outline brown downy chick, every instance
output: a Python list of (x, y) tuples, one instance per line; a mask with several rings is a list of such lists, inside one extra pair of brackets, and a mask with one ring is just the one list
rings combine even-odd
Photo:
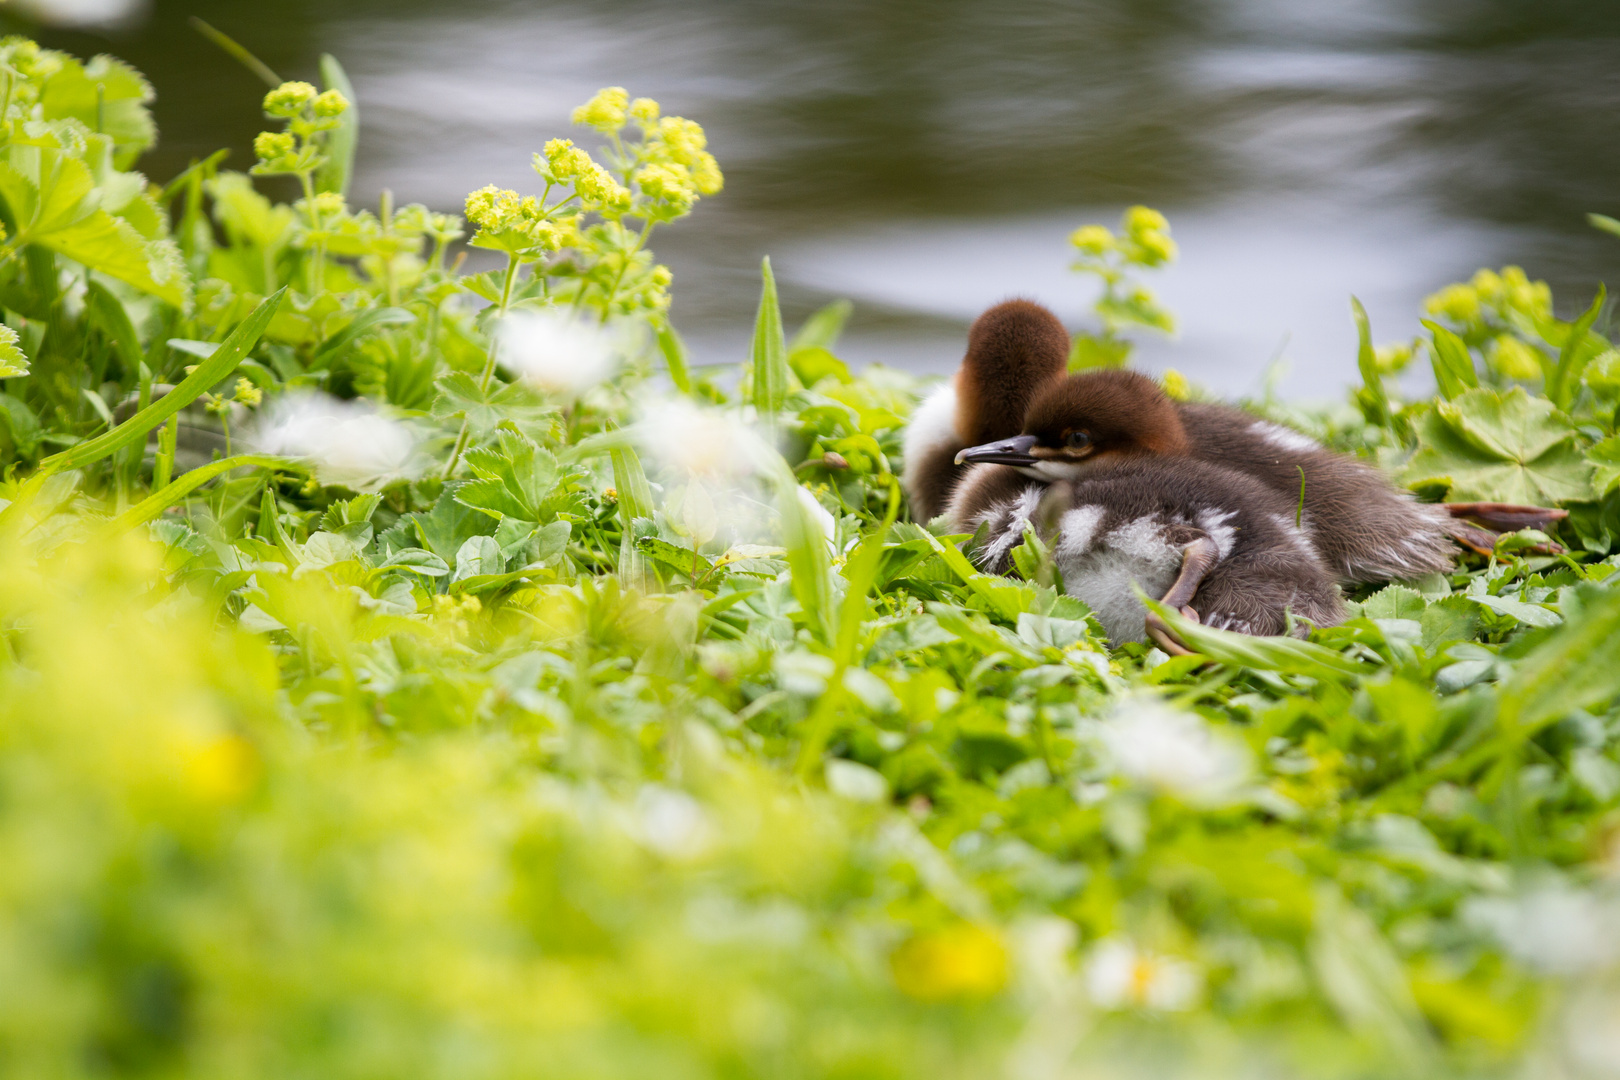
[[(974, 447), (958, 455), (961, 461), (997, 463), (1043, 481), (1076, 480), (1107, 463), (1142, 456), (1189, 457), (1243, 472), (1296, 507), (1303, 491), (1302, 529), (1330, 571), (1342, 582), (1366, 582), (1415, 577), (1453, 567), (1452, 520), (1445, 507), (1421, 504), (1393, 486), (1381, 472), (1350, 457), (1328, 450), (1302, 434), (1223, 405), (1174, 403), (1152, 380), (1132, 372), (1110, 370), (1074, 375), (1033, 402), (1021, 435)], [(976, 476), (972, 486), (985, 489), (953, 511), (961, 520), (1006, 485), (1004, 480)]]
[(970, 327), (966, 355), (952, 380), (939, 388), (917, 407), (905, 432), (903, 478), (914, 520), (925, 523), (942, 512), (964, 469), (955, 460), (962, 449), (1019, 433), (1028, 407), (1038, 389), (1065, 374), (1070, 343), (1067, 331), (1047, 308), (1027, 300), (1010, 300), (988, 309)]
[[(1114, 645), (1151, 637), (1172, 652), (1186, 651), (1163, 624), (1149, 618), (1138, 589), (1208, 626), (1256, 636), (1287, 633), (1290, 613), (1297, 618), (1294, 632), (1341, 623), (1346, 614), (1336, 585), (1301, 530), (1295, 527), (1288, 501), (1251, 476), (1184, 456), (1122, 454), (1098, 463), (1079, 480), (1037, 483), (1004, 466), (980, 465), (962, 491), (976, 490), (981, 498), (958, 527), (963, 531), (986, 530), (974, 559), (986, 570), (1003, 571), (1030, 527), (1045, 539), (1068, 594), (1085, 601)], [(983, 472), (999, 478), (995, 484), (980, 482)]]

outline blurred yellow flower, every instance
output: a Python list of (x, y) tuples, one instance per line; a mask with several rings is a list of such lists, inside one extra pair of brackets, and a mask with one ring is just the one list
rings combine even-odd
[(946, 928), (919, 934), (901, 945), (891, 957), (891, 967), (896, 983), (904, 993), (923, 1001), (942, 1001), (960, 998), (982, 998), (994, 994), (1005, 985), (1008, 974), (1008, 955), (1000, 937), (990, 929), (976, 924), (961, 923)]

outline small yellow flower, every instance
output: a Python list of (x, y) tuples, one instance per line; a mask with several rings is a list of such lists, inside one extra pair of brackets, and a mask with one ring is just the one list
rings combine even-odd
[(701, 195), (712, 195), (720, 191), (723, 185), (723, 176), (713, 155), (702, 151), (690, 167), (694, 186)]
[(591, 127), (604, 133), (615, 133), (624, 126), (628, 101), (627, 91), (621, 87), (608, 87), (600, 90), (588, 102), (574, 110), (572, 116), (573, 123)]
[(995, 993), (1006, 983), (1008, 960), (1005, 948), (997, 935), (985, 927), (964, 923), (915, 936), (898, 948), (891, 958), (891, 966), (897, 985), (906, 994), (924, 1001), (942, 1001), (960, 998), (983, 998)]
[(1400, 372), (1408, 366), (1414, 355), (1413, 343), (1391, 343), (1375, 347), (1375, 364), (1378, 371), (1384, 374), (1392, 374)]
[(234, 802), (251, 788), (259, 772), (258, 757), (251, 743), (239, 736), (229, 735), (183, 747), (180, 754), (185, 785), (191, 795), (206, 803), (217, 804)]
[(235, 386), (235, 391), (232, 400), (251, 407), (257, 406), (263, 402), (263, 391), (246, 378), (239, 378)]
[(272, 161), (294, 153), (296, 146), (293, 136), (282, 132), (267, 132), (256, 135), (254, 142), (254, 151), (262, 161)]
[(482, 229), (496, 229), (504, 226), (512, 215), (517, 211), (520, 201), (516, 192), (509, 189), (500, 189), (491, 184), (468, 195), (465, 204), (465, 213), (468, 220)]
[(1167, 369), (1163, 375), (1162, 382), (1165, 394), (1174, 400), (1181, 401), (1191, 400), (1191, 387), (1185, 376), (1176, 369)]
[(319, 94), (313, 101), (313, 109), (316, 116), (323, 118), (331, 118), (339, 116), (348, 109), (349, 103), (346, 97), (338, 90), (332, 89)]
[(1126, 231), (1132, 234), (1169, 231), (1169, 223), (1162, 213), (1142, 205), (1137, 205), (1129, 208), (1124, 214), (1123, 225)]
[(316, 87), (306, 82), (294, 81), (284, 83), (268, 92), (263, 101), (263, 109), (266, 114), (274, 117), (289, 118), (296, 116), (317, 97)]
[(1538, 351), (1516, 338), (1504, 334), (1495, 338), (1487, 355), (1488, 361), (1495, 370), (1509, 378), (1521, 380), (1532, 380), (1542, 376), (1541, 355)]
[(1075, 230), (1069, 238), (1072, 245), (1086, 254), (1101, 255), (1112, 249), (1114, 245), (1113, 233), (1105, 226), (1093, 224), (1082, 226)]
[(1424, 310), (1431, 315), (1439, 315), (1457, 323), (1470, 323), (1478, 320), (1481, 314), (1480, 297), (1474, 288), (1463, 284), (1452, 284), (1429, 296), (1424, 303)]
[(1154, 230), (1131, 234), (1140, 250), (1142, 260), (1150, 265), (1156, 265), (1174, 260), (1178, 253), (1177, 245), (1166, 233)]
[(547, 142), (543, 150), (546, 161), (553, 176), (562, 181), (570, 180), (592, 169), (593, 163), (588, 153), (575, 145), (571, 140), (557, 138)]
[(680, 117), (667, 117), (660, 122), (658, 134), (673, 161), (691, 167), (706, 147), (706, 135), (699, 123)]
[(697, 197), (688, 171), (681, 165), (651, 165), (638, 170), (635, 175), (636, 182), (647, 195), (677, 203), (690, 203)]
[(591, 168), (575, 178), (575, 188), (586, 206), (594, 208), (615, 209), (628, 207), (631, 200), (631, 192), (618, 182), (601, 166), (593, 164)]
[(642, 97), (631, 102), (628, 110), (630, 117), (639, 123), (643, 128), (647, 128), (658, 121), (660, 113), (659, 103), (653, 99)]
[(315, 195), (314, 202), (315, 209), (320, 214), (324, 215), (340, 213), (345, 209), (345, 199), (339, 192), (320, 192)]

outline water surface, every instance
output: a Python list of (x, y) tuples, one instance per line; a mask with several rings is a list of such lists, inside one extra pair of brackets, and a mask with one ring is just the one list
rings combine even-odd
[(143, 20), (114, 32), (47, 34), (52, 45), (124, 55), (154, 79), (163, 143), (143, 166), (160, 179), (221, 145), (245, 168), (262, 86), (186, 27), (195, 12), (247, 44), (284, 77), (313, 77), (320, 52), (336, 53), (354, 78), (364, 119), (356, 198), (369, 202), (386, 185), (401, 199), (453, 210), (467, 191), (487, 183), (530, 187), (529, 153), (566, 128), (569, 109), (602, 85), (619, 84), (704, 123), (727, 175), (726, 191), (659, 235), (652, 246), (676, 271), (674, 318), (705, 359), (735, 360), (745, 345), (761, 255), (773, 256), (791, 320), (840, 295), (858, 304), (844, 353), (921, 370), (946, 370), (958, 360), (964, 327), (982, 307), (1011, 295), (1035, 296), (1081, 327), (1091, 292), (1066, 269), (1068, 230), (1143, 201), (1169, 214), (1184, 258), (1153, 281), (1181, 318), (1176, 339), (1144, 337), (1140, 357), (1148, 368), (1174, 367), (1227, 393), (1253, 392), (1274, 359), (1286, 364), (1283, 392), (1308, 398), (1335, 394), (1354, 372), (1349, 294), (1366, 301), (1379, 341), (1411, 335), (1422, 296), (1482, 265), (1514, 261), (1554, 283), (1564, 310), (1576, 308), (1620, 265), (1620, 244), (1585, 227), (1585, 211), (1620, 212), (1620, 4), (1493, 0), (1188, 0), (1022, 0), (553, 2), (410, 0), (153, 2)]

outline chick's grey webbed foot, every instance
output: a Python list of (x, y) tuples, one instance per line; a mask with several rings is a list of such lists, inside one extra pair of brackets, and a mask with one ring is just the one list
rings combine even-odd
[[(1200, 584), (1219, 559), (1219, 551), (1215, 542), (1207, 537), (1200, 537), (1189, 542), (1183, 550), (1183, 559), (1180, 573), (1159, 602), (1176, 609), (1186, 618), (1194, 622), (1200, 622), (1197, 612), (1190, 606)], [(1146, 618), (1146, 630), (1149, 637), (1172, 656), (1191, 655), (1195, 651), (1189, 648), (1157, 613), (1149, 612)]]

